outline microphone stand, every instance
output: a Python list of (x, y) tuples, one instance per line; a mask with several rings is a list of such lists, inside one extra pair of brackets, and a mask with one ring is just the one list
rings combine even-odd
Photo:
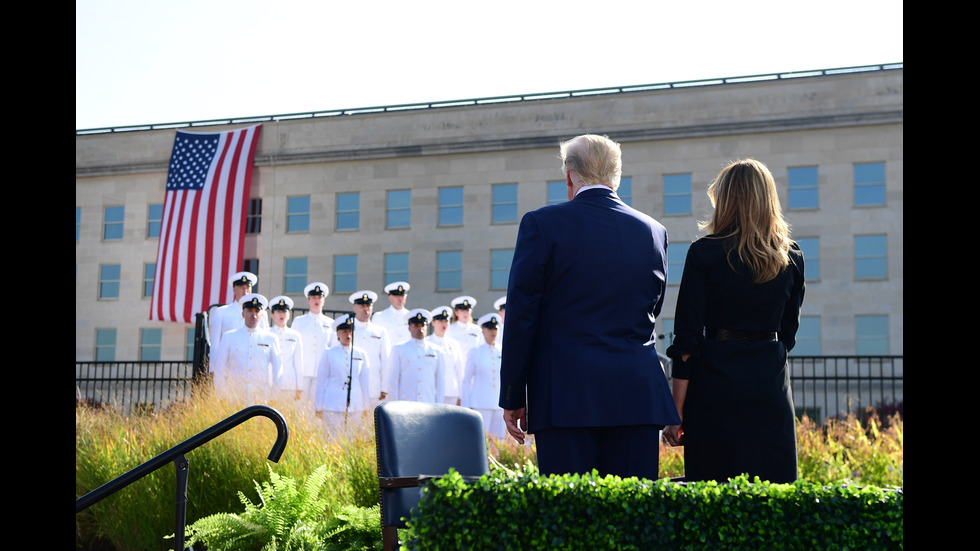
[[(347, 423), (349, 411), (352, 382), (352, 370), (354, 354), (353, 347), (354, 349), (354, 334), (356, 323), (356, 316), (351, 321), (351, 331), (350, 354), (349, 368), (346, 387), (347, 386), (345, 414), (345, 435), (347, 431)], [(354, 316), (353, 311), (349, 316)]]

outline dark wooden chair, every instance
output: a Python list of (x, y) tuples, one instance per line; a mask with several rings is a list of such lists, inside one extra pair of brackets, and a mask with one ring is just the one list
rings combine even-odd
[(423, 477), (443, 476), (452, 468), (464, 476), (478, 477), (489, 472), (489, 463), (482, 417), (478, 412), (458, 406), (406, 401), (383, 402), (375, 410), (375, 423), (383, 547), (385, 551), (392, 551), (399, 548), (398, 529), (407, 527), (403, 519), (419, 501), (419, 484)]

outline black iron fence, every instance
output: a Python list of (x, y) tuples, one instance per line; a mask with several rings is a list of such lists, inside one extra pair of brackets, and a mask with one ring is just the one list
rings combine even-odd
[(903, 407), (904, 373), (904, 356), (790, 356), (790, 365), (794, 400), (798, 415), (805, 413), (813, 420), (820, 422), (829, 417), (842, 416), (849, 412), (872, 406), (887, 414)]
[[(902, 407), (904, 385), (903, 356), (802, 356), (789, 358), (794, 399), (798, 415), (805, 413), (814, 421), (821, 422), (829, 417), (841, 416), (868, 406), (874, 406), (887, 411)], [(76, 362), (76, 400), (108, 405), (125, 412), (146, 408), (165, 409), (172, 403), (190, 399), (194, 375), (194, 362)]]
[(119, 362), (76, 362), (76, 401), (94, 405), (106, 405), (126, 413), (141, 409), (165, 409), (173, 403), (190, 399), (194, 376), (194, 363), (185, 361), (157, 362)]

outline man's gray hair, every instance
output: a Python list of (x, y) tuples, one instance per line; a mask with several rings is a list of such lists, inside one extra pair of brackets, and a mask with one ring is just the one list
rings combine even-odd
[(560, 143), (560, 157), (562, 161), (562, 168), (566, 175), (573, 170), (578, 173), (584, 185), (606, 185), (615, 191), (619, 187), (622, 171), (621, 146), (604, 135), (585, 134)]

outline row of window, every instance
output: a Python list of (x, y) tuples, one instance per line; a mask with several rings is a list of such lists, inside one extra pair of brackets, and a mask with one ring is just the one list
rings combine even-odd
[[(158, 328), (140, 328), (139, 361), (162, 361), (162, 329)], [(117, 336), (117, 329), (96, 329), (96, 340), (95, 361), (115, 361)], [(195, 330), (194, 326), (186, 329), (186, 336), (184, 361), (193, 361)]]
[[(877, 356), (890, 354), (889, 341), (889, 317), (885, 315), (856, 315), (855, 320), (855, 334), (856, 354)], [(817, 316), (802, 316), (796, 338), (796, 344), (791, 353), (794, 356), (821, 356), (821, 318)], [(658, 323), (657, 332), (665, 336), (666, 342), (663, 348), (667, 348), (673, 337), (673, 319), (659, 319)]]
[[(855, 319), (856, 355), (889, 355), (888, 315), (857, 315)], [(816, 356), (821, 354), (820, 317), (803, 315), (797, 335), (797, 344), (791, 353), (795, 356)], [(140, 330), (139, 361), (161, 361), (162, 339), (162, 328), (144, 328)], [(95, 361), (115, 361), (117, 329), (96, 329)], [(193, 361), (194, 327), (186, 329), (185, 361)], [(666, 335), (668, 344), (672, 336), (673, 319), (660, 319), (658, 323), (658, 333)]]
[[(462, 291), (463, 251), (441, 251), (436, 253), (436, 291)], [(331, 287), (336, 293), (355, 292), (361, 288), (358, 284), (358, 255), (335, 255), (333, 279)], [(284, 258), (283, 293), (289, 295), (302, 295), (305, 287), (310, 280), (307, 257)], [(513, 255), (513, 249), (490, 250), (490, 288), (494, 290), (505, 290), (509, 279), (509, 271)], [(120, 297), (121, 264), (102, 264), (99, 268), (98, 295), (99, 299), (115, 299)], [(384, 260), (384, 275), (385, 285), (392, 282), (409, 280), (409, 253), (386, 253)], [(148, 298), (152, 296), (155, 273), (155, 263), (143, 263), (142, 297)], [(247, 259), (242, 268), (258, 274), (258, 259)], [(257, 285), (254, 291), (259, 292)]]
[[(885, 205), (885, 163), (856, 163), (853, 168), (854, 206)], [(788, 210), (819, 208), (818, 166), (789, 168), (787, 173), (788, 187)], [(692, 215), (692, 174), (664, 175), (664, 195), (663, 206), (665, 215)], [(517, 183), (492, 185), (491, 221), (495, 224), (518, 222)], [(447, 187), (438, 189), (438, 226), (457, 226), (463, 224), (464, 199), (463, 187)], [(411, 215), (411, 190), (387, 191), (386, 210), (386, 229), (410, 228)], [(336, 193), (336, 231), (357, 230), (360, 226), (360, 192)], [(311, 195), (287, 197), (286, 232), (291, 233), (309, 232), (312, 213)], [(104, 210), (102, 239), (117, 240), (123, 238), (125, 206), (107, 206)], [(163, 204), (151, 204), (148, 208), (146, 237), (160, 237), (163, 209)], [(250, 199), (246, 227), (246, 233), (259, 233), (261, 229), (262, 199)], [(567, 200), (565, 180), (547, 182), (547, 205)], [(632, 204), (632, 182), (630, 177), (623, 177), (617, 194), (628, 204)], [(76, 206), (76, 242), (80, 239), (81, 208)]]
[[(854, 237), (854, 258), (855, 280), (887, 279), (887, 235), (863, 235)], [(437, 251), (436, 256), (435, 291), (453, 291), (462, 289), (463, 251)], [(358, 291), (358, 255), (335, 255), (332, 288), (337, 293)], [(286, 295), (301, 295), (310, 278), (307, 257), (286, 257), (284, 261), (282, 289)], [(490, 251), (490, 290), (506, 290), (514, 249), (496, 249)], [(98, 298), (103, 299), (120, 298), (121, 264), (102, 264), (99, 269)], [(385, 253), (384, 258), (384, 283), (409, 280), (409, 253)], [(820, 280), (820, 251), (819, 238), (796, 238), (806, 260), (806, 277), (808, 281)], [(668, 284), (680, 284), (684, 263), (690, 243), (671, 243), (668, 258)], [(143, 268), (142, 297), (152, 297), (155, 263), (145, 263)], [(243, 268), (258, 274), (258, 259), (248, 259)]]

